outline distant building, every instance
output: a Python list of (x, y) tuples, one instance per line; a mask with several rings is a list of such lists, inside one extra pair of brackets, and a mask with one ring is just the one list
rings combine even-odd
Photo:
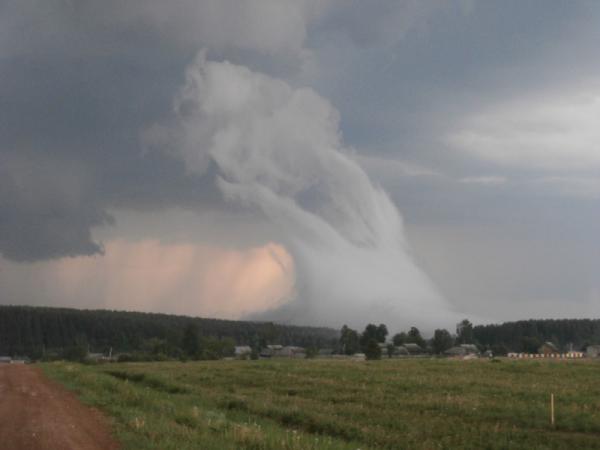
[(448, 356), (460, 357), (464, 357), (473, 355), (474, 356), (478, 356), (480, 352), (476, 345), (470, 344), (463, 344), (456, 346), (452, 347), (443, 353)]
[(112, 362), (116, 361), (116, 358), (113, 358), (112, 354), (112, 350), (111, 349), (111, 354), (110, 356), (103, 353), (88, 353), (86, 358), (90, 361), (99, 362)]
[(272, 345), (268, 345), (267, 347), (262, 349), (260, 353), (260, 357), (265, 358), (283, 357), (292, 358), (306, 358), (306, 352), (304, 348), (300, 347), (292, 346)]
[(271, 349), (267, 348), (262, 348), (259, 354), (260, 358), (270, 358), (273, 356), (273, 352)]
[(8, 356), (0, 356), (0, 364), (10, 364), (12, 362), (12, 358)]
[(394, 346), (393, 352), (392, 353), (392, 357), (402, 357), (409, 356), (410, 354), (408, 350), (405, 346)]
[(260, 357), (263, 358), (269, 358), (273, 357), (276, 352), (280, 350), (284, 346), (280, 345), (268, 345), (260, 350)]
[(473, 344), (461, 344), (460, 347), (465, 349), (468, 355), (469, 354), (479, 354), (480, 352), (477, 346)]
[(408, 352), (411, 355), (420, 355), (425, 353), (425, 351), (422, 347), (415, 343), (405, 343), (403, 346)]
[(539, 347), (538, 352), (538, 354), (546, 355), (555, 355), (560, 354), (560, 352), (558, 348), (551, 342), (547, 341)]
[(586, 356), (590, 358), (595, 358), (600, 357), (600, 345), (591, 345), (586, 348)]
[(284, 346), (273, 354), (274, 357), (300, 358), (306, 358), (306, 352), (303, 347), (291, 346)]
[(466, 352), (462, 347), (458, 346), (454, 346), (444, 351), (444, 354), (448, 356), (463, 356), (467, 353)]
[(252, 348), (249, 346), (235, 346), (234, 351), (234, 356), (237, 358), (241, 358), (248, 357), (250, 356), (252, 352)]

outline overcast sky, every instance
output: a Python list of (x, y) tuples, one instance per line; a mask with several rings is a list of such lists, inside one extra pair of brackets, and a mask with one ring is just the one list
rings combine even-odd
[(388, 322), (394, 326), (453, 327), (458, 317), (470, 317), (476, 322), (534, 318), (600, 317), (600, 2), (589, 1), (292, 0), (68, 1), (0, 0), (0, 303), (145, 310), (231, 318), (254, 317), (336, 326), (346, 321), (357, 326), (363, 318)]

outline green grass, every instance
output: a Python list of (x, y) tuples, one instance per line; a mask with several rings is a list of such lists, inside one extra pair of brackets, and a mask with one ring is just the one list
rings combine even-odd
[[(310, 360), (138, 363), (85, 366), (67, 363), (53, 363), (42, 366), (47, 374), (77, 392), (83, 401), (104, 411), (112, 420), (116, 436), (126, 449), (299, 449), (592, 449), (600, 446), (600, 364), (588, 361), (465, 361), (433, 360), (388, 360), (367, 362)], [(549, 407), (550, 393), (554, 393), (556, 404), (556, 426), (551, 428)]]

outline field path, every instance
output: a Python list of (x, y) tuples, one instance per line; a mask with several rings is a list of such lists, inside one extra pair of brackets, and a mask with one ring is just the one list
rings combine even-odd
[(118, 449), (118, 446), (111, 436), (107, 421), (99, 412), (80, 403), (75, 396), (64, 388), (46, 378), (38, 367), (26, 365), (0, 364), (0, 448), (10, 450), (109, 450)]

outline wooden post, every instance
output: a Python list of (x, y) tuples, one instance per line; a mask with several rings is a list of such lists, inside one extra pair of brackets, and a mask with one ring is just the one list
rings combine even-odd
[(551, 393), (550, 403), (551, 415), (551, 424), (553, 428), (555, 425), (555, 416), (554, 399), (554, 395), (555, 394)]

